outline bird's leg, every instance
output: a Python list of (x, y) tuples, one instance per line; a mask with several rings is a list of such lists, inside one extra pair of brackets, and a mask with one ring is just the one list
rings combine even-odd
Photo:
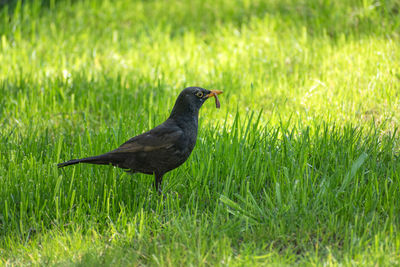
[(162, 193), (161, 186), (162, 180), (164, 173), (155, 172), (154, 174), (155, 176), (155, 181), (154, 185), (158, 193), (160, 194)]

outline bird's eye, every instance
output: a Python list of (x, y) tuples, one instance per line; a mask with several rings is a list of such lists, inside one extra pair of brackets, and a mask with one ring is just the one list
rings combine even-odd
[(197, 92), (196, 95), (197, 97), (202, 98), (203, 97), (203, 93), (201, 92)]

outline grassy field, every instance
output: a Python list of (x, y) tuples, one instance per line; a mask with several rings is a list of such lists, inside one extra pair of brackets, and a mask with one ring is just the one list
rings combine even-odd
[[(400, 4), (396, 1), (268, 0), (121, 1), (0, 1), (0, 265), (159, 265), (163, 266), (200, 265), (242, 266), (256, 265), (353, 266), (400, 265), (400, 148), (398, 128), (400, 119)], [(187, 162), (164, 177), (164, 196), (159, 196), (152, 188), (153, 177), (139, 174), (129, 175), (118, 169), (106, 166), (79, 165), (59, 170), (55, 164), (69, 159), (103, 153), (166, 119), (179, 92), (188, 85), (222, 90), (220, 111), (211, 100), (201, 109), (199, 135), (195, 150)]]

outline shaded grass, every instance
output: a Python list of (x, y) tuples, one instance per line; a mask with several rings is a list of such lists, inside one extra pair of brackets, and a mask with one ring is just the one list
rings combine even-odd
[[(394, 134), (380, 136), (380, 129), (365, 131), (349, 126), (343, 128), (317, 124), (308, 126), (265, 128), (250, 120), (243, 122), (237, 116), (231, 128), (213, 128), (203, 131), (196, 152), (185, 166), (169, 174), (164, 182), (164, 189), (167, 195), (166, 199), (161, 199), (151, 188), (152, 180), (147, 176), (141, 175), (129, 176), (113, 168), (79, 165), (63, 172), (56, 169), (49, 164), (26, 160), (22, 168), (33, 172), (21, 174), (9, 172), (3, 179), (2, 195), (11, 194), (5, 204), (7, 212), (3, 214), (3, 232), (19, 233), (3, 241), (6, 247), (14, 247), (17, 240), (24, 240), (34, 248), (46, 238), (36, 234), (52, 229), (60, 231), (61, 242), (79, 254), (89, 249), (83, 261), (98, 262), (97, 253), (104, 256), (103, 261), (113, 261), (107, 253), (117, 257), (131, 246), (135, 256), (127, 257), (127, 261), (136, 260), (140, 262), (158, 264), (163, 255), (176, 264), (201, 263), (201, 258), (210, 264), (250, 249), (251, 261), (265, 249), (271, 253), (278, 251), (288, 263), (296, 261), (296, 256), (312, 253), (313, 257), (331, 255), (336, 258), (360, 253), (370, 246), (379, 249), (382, 244), (374, 244), (375, 239), (397, 240), (399, 196), (398, 171), (400, 166), (395, 154), (399, 146)], [(60, 151), (74, 151), (74, 146), (58, 148), (63, 144), (56, 144), (53, 149), (48, 148), (48, 161), (57, 163)], [(82, 244), (68, 241), (70, 231), (94, 236)], [(84, 143), (90, 144), (91, 135), (82, 135), (74, 144)], [(108, 132), (96, 136), (96, 140), (106, 140), (112, 133)], [(387, 254), (384, 259), (396, 262), (395, 254)], [(176, 246), (184, 246), (179, 255)], [(28, 181), (31, 176), (35, 176), (35, 183)], [(59, 252), (52, 261), (64, 254)], [(10, 163), (10, 169), (18, 169)], [(389, 247), (395, 244), (387, 241)], [(84, 247), (94, 242), (88, 249)], [(24, 143), (19, 146), (30, 147)], [(24, 187), (22, 191), (16, 185)]]
[[(393, 1), (195, 1), (191, 2), (129, 1), (35, 1), (6, 5), (0, 11), (0, 103), (0, 260), (3, 264), (126, 265), (232, 265), (269, 264), (332, 265), (399, 264), (399, 177), (400, 165), (398, 157), (399, 85), (398, 4)], [(99, 154), (114, 148), (129, 138), (161, 123), (167, 116), (179, 91), (190, 84), (223, 90), (221, 111), (216, 111), (212, 103), (207, 103), (201, 110), (199, 140), (189, 162), (166, 175), (163, 185), (166, 196), (160, 197), (151, 189), (152, 177), (144, 175), (127, 175), (120, 170), (104, 166), (80, 165), (63, 170), (56, 169), (56, 163), (67, 159)]]

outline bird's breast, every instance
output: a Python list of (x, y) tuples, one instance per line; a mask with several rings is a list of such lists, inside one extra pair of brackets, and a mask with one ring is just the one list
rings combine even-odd
[(189, 156), (189, 155), (195, 147), (197, 134), (193, 135), (193, 134), (189, 135), (186, 135), (181, 139), (177, 142), (176, 146), (177, 150), (178, 153)]

